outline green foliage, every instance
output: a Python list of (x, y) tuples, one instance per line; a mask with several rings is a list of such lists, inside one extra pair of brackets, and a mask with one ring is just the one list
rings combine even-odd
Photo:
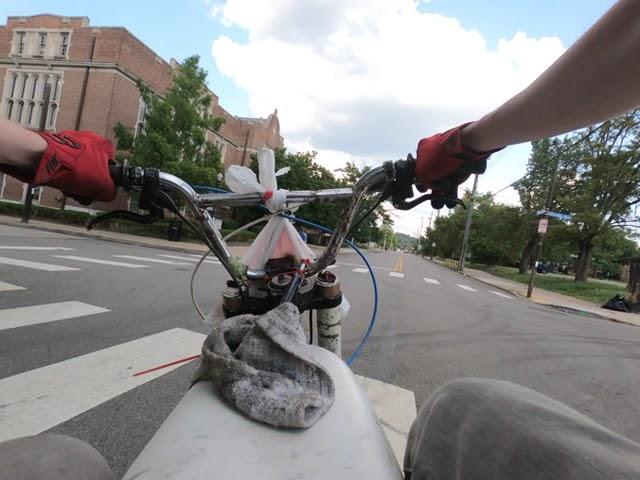
[(223, 170), (220, 153), (213, 143), (207, 140), (207, 131), (217, 131), (224, 120), (213, 117), (210, 113), (212, 99), (205, 85), (206, 73), (199, 65), (199, 56), (193, 56), (186, 59), (175, 71), (172, 84), (162, 98), (144, 84), (139, 83), (138, 87), (147, 105), (144, 128), (134, 142), (132, 132), (120, 123), (113, 127), (119, 149), (128, 151), (131, 162), (138, 165), (156, 167), (179, 176), (188, 182), (198, 184), (215, 184), (215, 176)]
[(418, 239), (412, 236), (403, 233), (397, 232), (395, 234), (397, 241), (397, 247), (409, 251), (413, 251), (417, 245)]

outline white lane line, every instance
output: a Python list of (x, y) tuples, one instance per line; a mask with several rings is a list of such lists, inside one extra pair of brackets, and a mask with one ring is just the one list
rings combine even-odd
[(513, 296), (497, 291), (489, 290), (490, 292), (491, 293), (500, 297), (509, 299), (513, 299)]
[(0, 257), (0, 264), (10, 265), (27, 268), (38, 270), (49, 271), (51, 272), (56, 271), (70, 271), (81, 270), (78, 268), (69, 267), (58, 265), (49, 264), (34, 262), (25, 260), (21, 260), (5, 257)]
[(337, 264), (332, 264), (325, 268), (328, 270), (334, 269), (340, 266)]
[(429, 284), (438, 285), (440, 285), (440, 282), (436, 279), (431, 278), (427, 277), (424, 277), (424, 281)]
[(9, 291), (24, 290), (24, 287), (19, 286), (11, 284), (6, 282), (0, 281), (0, 292)]
[[(0, 330), (50, 322), (107, 312), (111, 310), (77, 301), (62, 302), (23, 307), (4, 309), (0, 310)], [(0, 419), (2, 410), (0, 406)]]
[[(174, 255), (162, 254), (158, 254), (158, 256), (166, 258), (181, 260), (197, 263), (201, 257), (200, 255), (198, 258), (191, 258)], [(221, 263), (217, 261), (207, 259), (202, 262), (205, 263), (220, 265)]]
[[(350, 266), (357, 267), (361, 265), (357, 264), (347, 263), (340, 262), (335, 263), (338, 265), (346, 266)], [(388, 268), (382, 267), (372, 266), (373, 269), (378, 270), (383, 270), (390, 271), (394, 270), (392, 268)]]
[[(209, 261), (220, 264), (222, 263), (212, 254), (211, 254), (207, 257), (207, 261)], [(194, 258), (198, 260), (202, 257), (202, 255), (192, 254), (187, 256)]]
[(134, 388), (173, 370), (184, 364), (178, 364), (139, 376), (133, 377), (134, 373), (165, 364), (200, 352), (205, 335), (180, 328), (176, 328), (40, 368), (0, 380), (0, 442), (18, 437), (38, 434)]
[(361, 273), (367, 273), (370, 271), (366, 268), (356, 268), (352, 270), (354, 271), (352, 272)]
[(456, 285), (462, 289), (473, 292), (477, 292), (477, 290), (470, 286), (461, 284), (458, 284)]
[(43, 247), (21, 246), (0, 246), (0, 250), (18, 250), (41, 251), (56, 251), (54, 250), (63, 251), (71, 251), (75, 250), (74, 248), (60, 247)]
[(143, 257), (128, 255), (112, 255), (117, 258), (121, 258), (130, 260), (141, 261), (171, 265), (190, 265), (185, 262), (178, 262), (169, 260), (165, 260), (153, 258)]
[(400, 278), (404, 278), (404, 274), (399, 272), (395, 272), (393, 271), (389, 273), (390, 278), (391, 277)]
[(143, 265), (112, 261), (92, 258), (69, 255), (51, 255), (52, 257), (65, 259), (83, 262), (99, 264), (115, 266), (123, 267), (128, 268), (149, 268), (149, 265)]

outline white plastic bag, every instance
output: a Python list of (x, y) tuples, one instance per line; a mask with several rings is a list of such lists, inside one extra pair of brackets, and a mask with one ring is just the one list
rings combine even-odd
[[(297, 263), (305, 259), (313, 260), (315, 255), (302, 239), (290, 221), (280, 216), (272, 217), (249, 248), (242, 261), (251, 270), (262, 270), (269, 259), (293, 256)], [(277, 177), (288, 172), (290, 168), (286, 167), (275, 173), (275, 157), (273, 151), (269, 149), (258, 150), (259, 180), (253, 171), (246, 167), (234, 165), (230, 166), (225, 175), (225, 181), (231, 190), (236, 193), (263, 193), (267, 208), (272, 212), (278, 212), (287, 206), (286, 196), (287, 190), (277, 190)]]

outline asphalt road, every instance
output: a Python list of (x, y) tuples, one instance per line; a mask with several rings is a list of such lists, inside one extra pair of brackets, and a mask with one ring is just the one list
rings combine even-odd
[[(640, 424), (635, 413), (640, 392), (640, 328), (559, 312), (511, 296), (413, 255), (388, 252), (368, 255), (378, 279), (380, 295), (378, 320), (370, 342), (354, 366), (355, 372), (415, 391), (418, 407), (437, 386), (453, 379), (471, 376), (503, 379), (525, 385), (570, 405), (618, 433), (640, 441)], [(19, 228), (0, 226), (0, 320), (7, 309), (65, 302), (78, 302), (109, 311), (31, 325), (22, 312), (14, 327), (0, 326), (0, 383), (33, 370), (151, 336), (177, 327), (206, 334), (208, 327), (199, 321), (189, 298), (188, 283), (193, 263), (185, 253), (113, 243)], [(191, 363), (114, 397), (50, 429), (85, 439), (102, 453), (117, 473), (123, 473), (185, 391), (195, 364)], [(343, 352), (351, 353), (368, 323), (373, 302), (369, 277), (354, 254), (341, 255), (334, 272), (340, 276), (345, 293), (351, 304), (351, 312), (343, 327)], [(207, 309), (213, 305), (225, 277), (221, 265), (205, 264), (195, 292)], [(50, 271), (25, 267), (25, 262), (76, 268), (76, 270)], [(85, 259), (145, 266), (141, 268), (89, 262)], [(74, 250), (37, 250), (24, 247), (64, 248)], [(13, 291), (8, 284), (24, 288)], [(0, 433), (3, 419), (0, 405)], [(156, 263), (160, 260), (179, 264)], [(80, 257), (84, 260), (60, 257)]]

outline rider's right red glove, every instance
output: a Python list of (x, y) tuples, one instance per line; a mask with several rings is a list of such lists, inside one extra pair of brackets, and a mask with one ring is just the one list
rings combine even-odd
[(415, 173), (416, 177), (416, 185), (422, 190), (432, 189), (434, 194), (446, 197), (456, 196), (458, 185), (462, 183), (473, 173), (483, 173), (486, 169), (486, 159), (500, 148), (486, 152), (477, 152), (467, 149), (462, 145), (460, 132), (470, 123), (466, 123), (448, 131), (425, 138), (419, 141), (417, 149), (417, 157)]

